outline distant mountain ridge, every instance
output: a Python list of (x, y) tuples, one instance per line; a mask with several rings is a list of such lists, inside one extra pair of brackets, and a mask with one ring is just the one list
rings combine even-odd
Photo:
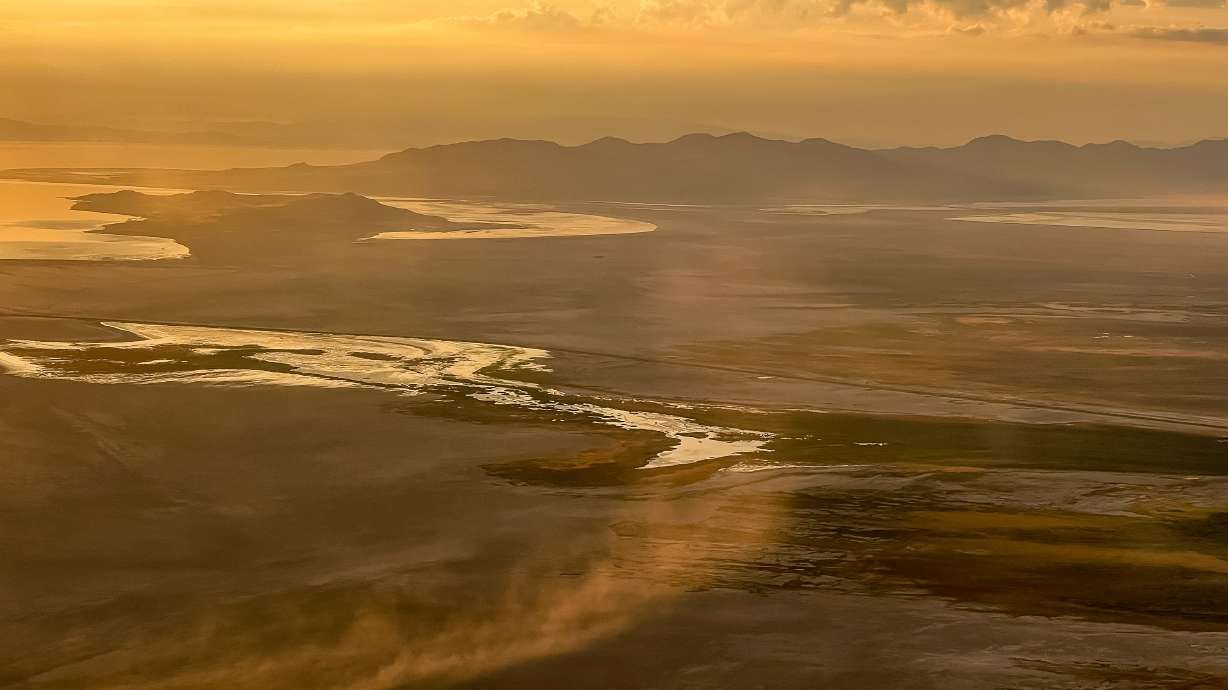
[[(793, 142), (737, 133), (726, 135), (691, 134), (663, 143), (635, 143), (609, 136), (575, 147), (542, 140), (494, 139), (407, 149), (370, 161), (347, 165), (233, 169), (222, 171), (124, 171), (106, 178), (110, 183), (269, 191), (355, 191), (365, 194), (554, 201), (625, 201), (731, 203), (808, 200), (845, 201), (948, 201), (1089, 198), (1228, 193), (1228, 140), (1206, 140), (1178, 148), (1145, 148), (1123, 141), (1077, 146), (1057, 141), (1023, 141), (1000, 135), (980, 137), (961, 146), (860, 149), (817, 138)], [(8, 173), (26, 179), (58, 179), (53, 172), (27, 170)]]

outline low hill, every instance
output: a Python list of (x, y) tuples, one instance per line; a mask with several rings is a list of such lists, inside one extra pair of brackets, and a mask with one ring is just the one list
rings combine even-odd
[(105, 226), (105, 232), (113, 234), (165, 237), (174, 239), (190, 247), (193, 257), (218, 258), (242, 262), (308, 252), (327, 253), (339, 243), (350, 243), (384, 232), (417, 230), (441, 232), (511, 226), (494, 223), (455, 223), (444, 218), (390, 206), (354, 193), (330, 194), (276, 195), (241, 194), (217, 190), (165, 195), (147, 194), (126, 190), (112, 193), (90, 194), (74, 198), (73, 209), (134, 216), (134, 219)]

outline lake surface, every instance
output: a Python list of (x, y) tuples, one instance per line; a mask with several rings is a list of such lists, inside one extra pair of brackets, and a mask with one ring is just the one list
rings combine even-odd
[(630, 234), (650, 232), (656, 229), (655, 224), (626, 218), (561, 212), (543, 206), (496, 204), (452, 201), (389, 199), (380, 198), (382, 203), (428, 215), (442, 216), (456, 222), (503, 223), (520, 227), (445, 231), (419, 231), (411, 230), (380, 233), (371, 238), (377, 240), (410, 240), (532, 238)]
[[(180, 259), (190, 255), (190, 248), (169, 238), (108, 234), (99, 230), (102, 226), (126, 220), (122, 215), (73, 210), (71, 197), (128, 189), (107, 185), (28, 182), (0, 180), (0, 260), (119, 261)], [(515, 227), (488, 229), (442, 231), (418, 231), (408, 228), (404, 231), (378, 233), (367, 240), (406, 240), (532, 238), (632, 234), (653, 231), (657, 226), (647, 222), (607, 216), (563, 212), (540, 206), (457, 201), (381, 199), (381, 203), (459, 222), (502, 223)], [(174, 194), (184, 190), (140, 188), (145, 194)], [(355, 241), (363, 239), (356, 233)]]
[(994, 215), (962, 216), (955, 220), (986, 223), (1000, 223), (1109, 229), (1148, 230), (1177, 232), (1228, 233), (1228, 213), (1182, 213), (1110, 212), (1095, 213), (1079, 212), (1047, 212), (1043, 213), (1010, 213)]
[[(15, 182), (0, 180), (0, 260), (48, 260), (95, 261), (179, 259), (189, 255), (189, 248), (167, 238), (115, 235), (95, 231), (105, 224), (121, 222), (126, 218), (117, 215), (73, 210), (71, 197), (103, 191), (116, 191), (120, 189), (89, 185)], [(154, 190), (149, 193), (174, 193), (170, 190)]]
[(67, 168), (127, 168), (140, 167), (174, 169), (224, 169), (236, 167), (268, 167), (289, 165), (299, 162), (321, 165), (342, 164), (371, 160), (389, 152), (380, 150), (350, 149), (279, 148), (238, 146), (212, 146), (91, 142), (7, 142), (0, 142), (0, 170), (36, 167)]

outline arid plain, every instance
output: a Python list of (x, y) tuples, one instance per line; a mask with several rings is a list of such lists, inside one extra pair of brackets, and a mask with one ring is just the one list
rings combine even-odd
[[(0, 181), (9, 203), (0, 237), (0, 496), (0, 686), (25, 688), (522, 687), (1195, 688), (1228, 686), (1228, 327), (1228, 226), (1221, 197), (1000, 203), (942, 201), (926, 204), (531, 202), (346, 195), (242, 194), (53, 183)], [(44, 233), (76, 234), (57, 247)]]

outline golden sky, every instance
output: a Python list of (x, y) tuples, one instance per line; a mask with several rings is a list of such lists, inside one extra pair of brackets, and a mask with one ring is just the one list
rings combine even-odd
[(219, 122), (264, 121), (289, 124), (317, 136), (386, 138), (407, 145), (485, 136), (530, 136), (576, 142), (607, 134), (655, 140), (693, 130), (746, 130), (783, 137), (819, 136), (860, 145), (952, 143), (989, 132), (1081, 142), (1119, 138), (1167, 143), (1228, 134), (1228, 11), (1221, 0), (685, 0), (400, 0), (3, 0), (0, 4), (0, 116), (41, 122), (163, 129), (207, 128)]

